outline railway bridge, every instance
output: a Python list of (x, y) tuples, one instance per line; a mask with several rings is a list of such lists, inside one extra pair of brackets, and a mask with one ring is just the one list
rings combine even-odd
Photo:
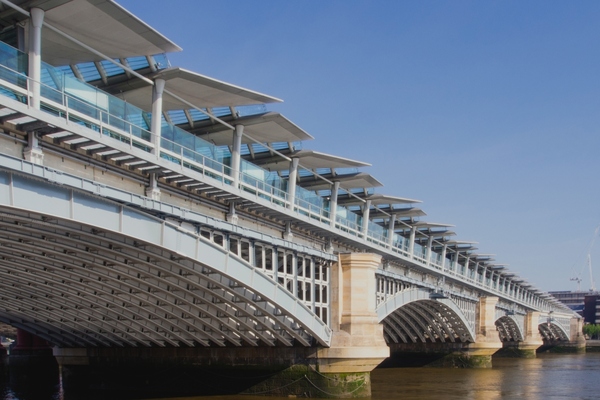
[(148, 371), (176, 370), (179, 377), (194, 374), (191, 382), (214, 380), (211, 371), (250, 379), (238, 384), (230, 383), (230, 391), (271, 394), (307, 394), (331, 397), (365, 396), (370, 394), (369, 372), (385, 360), (400, 360), (408, 353), (437, 354), (440, 365), (487, 367), (498, 350), (531, 357), (542, 344), (581, 348), (581, 320), (573, 312), (487, 255), (478, 253), (474, 242), (457, 240), (450, 224), (426, 222), (418, 200), (375, 193), (381, 182), (360, 169), (370, 164), (303, 148), (311, 136), (282, 115), (268, 110), (266, 105), (281, 100), (170, 65), (165, 54), (182, 49), (117, 4), (108, 0), (0, 1), (0, 238), (0, 321), (18, 328), (22, 339), (15, 349), (25, 351), (28, 338), (38, 338), (52, 347), (53, 355), (69, 377), (85, 375), (95, 381), (148, 381)]

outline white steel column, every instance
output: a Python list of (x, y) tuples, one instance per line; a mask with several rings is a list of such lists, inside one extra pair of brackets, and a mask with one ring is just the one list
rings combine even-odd
[(152, 94), (152, 113), (151, 124), (152, 142), (154, 146), (153, 153), (160, 157), (161, 132), (162, 118), (162, 113), (163, 93), (165, 85), (165, 79), (155, 79)]
[(447, 245), (445, 244), (443, 245), (442, 254), (442, 259), (441, 257), (442, 265), (442, 269), (446, 269), (446, 261), (447, 249)]
[(414, 247), (416, 232), (416, 226), (412, 226), (411, 229), (409, 241), (409, 254), (412, 256), (414, 256)]
[(426, 263), (429, 267), (431, 264), (431, 257), (433, 240), (433, 236), (429, 236), (427, 246), (427, 254)]
[(299, 160), (300, 159), (296, 157), (291, 159), (290, 165), (288, 181), (288, 189), (289, 203), (290, 209), (294, 210), (295, 202), (295, 198), (297, 182), (297, 175)]
[(388, 244), (391, 248), (393, 244), (393, 242), (395, 229), (396, 215), (397, 214), (391, 214), (389, 222), (388, 231)]
[(337, 201), (340, 183), (339, 181), (335, 181), (333, 186), (331, 195), (330, 204), (330, 226), (335, 227), (336, 218), (337, 210)]
[(368, 229), (369, 223), (370, 214), (371, 200), (366, 200), (366, 202), (363, 206), (363, 212), (362, 229), (363, 237), (366, 238), (368, 233)]
[(241, 144), (243, 135), (244, 127), (243, 125), (236, 125), (235, 130), (233, 136), (232, 151), (231, 158), (231, 171), (233, 179), (233, 184), (236, 189), (239, 185), (241, 158), (240, 154), (241, 150)]
[(41, 33), (45, 12), (38, 8), (32, 8), (30, 11), (29, 38), (29, 79), (31, 94), (31, 101), (30, 105), (35, 109), (40, 110), (40, 92), (41, 70)]

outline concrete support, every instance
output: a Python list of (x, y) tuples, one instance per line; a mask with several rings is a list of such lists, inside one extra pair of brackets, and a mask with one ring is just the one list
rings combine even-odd
[(539, 332), (538, 324), (540, 312), (533, 312), (529, 311), (524, 317), (523, 336), (523, 342), (505, 342), (502, 349), (496, 353), (497, 356), (506, 357), (535, 358), (537, 349), (543, 345), (543, 339)]
[[(318, 350), (316, 355), (319, 372), (326, 374), (352, 374), (357, 379), (367, 382), (370, 371), (378, 365), (389, 356), (389, 348), (386, 343), (383, 334), (383, 326), (379, 324), (375, 310), (375, 293), (376, 287), (375, 272), (381, 262), (381, 256), (368, 253), (349, 253), (340, 255), (340, 264), (337, 271), (332, 271), (332, 328), (334, 332), (330, 348), (322, 348)], [(370, 385), (354, 393), (352, 397), (370, 396)]]
[(44, 154), (40, 146), (39, 147), (39, 142), (35, 132), (29, 132), (27, 136), (28, 141), (28, 145), (23, 151), (23, 155), (24, 159), (32, 163), (39, 165), (43, 165)]
[(29, 71), (31, 98), (30, 105), (35, 109), (40, 110), (40, 92), (41, 70), (41, 33), (45, 12), (38, 8), (33, 8), (29, 11), (31, 16), (29, 26), (29, 50), (28, 54), (29, 62)]
[(235, 201), (234, 203), (233, 201), (229, 203), (229, 212), (227, 215), (227, 221), (235, 225), (239, 224), (238, 223), (239, 218), (236, 212), (235, 205)]
[(151, 122), (152, 144), (154, 145), (153, 154), (160, 155), (161, 136), (162, 114), (163, 109), (162, 105), (163, 101), (163, 95), (165, 84), (165, 79), (155, 79), (152, 94), (152, 115)]
[(283, 239), (290, 241), (292, 241), (294, 236), (292, 231), (291, 228), (291, 223), (289, 220), (287, 223), (286, 221), (285, 231), (283, 235)]
[(161, 192), (158, 186), (157, 178), (155, 173), (151, 173), (149, 177), (149, 183), (147, 187), (146, 187), (145, 195), (153, 200), (160, 201)]
[(499, 299), (496, 297), (481, 297), (477, 306), (476, 319), (476, 334), (475, 343), (469, 344), (467, 354), (472, 361), (472, 366), (477, 367), (491, 367), (491, 356), (501, 348), (502, 344), (495, 323), (496, 316), (495, 309)]

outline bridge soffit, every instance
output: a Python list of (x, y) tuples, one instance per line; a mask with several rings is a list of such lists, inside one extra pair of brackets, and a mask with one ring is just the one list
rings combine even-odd
[(323, 345), (329, 345), (331, 329), (291, 293), (245, 261), (203, 238), (169, 223), (110, 201), (46, 183), (6, 173), (0, 173), (1, 238), (0, 272), (6, 278), (0, 289), (8, 307), (0, 315), (1, 320), (37, 334), (58, 345), (187, 345), (232, 342), (235, 346), (245, 342), (255, 346), (259, 340), (272, 345), (278, 341), (290, 346), (295, 341), (310, 346), (313, 338)]
[(544, 339), (553, 340), (570, 340), (571, 320), (574, 316), (560, 315), (551, 312), (539, 313), (538, 326), (539, 330)]
[(448, 298), (431, 299), (431, 290), (420, 288), (410, 288), (390, 296), (383, 302), (378, 305), (377, 310), (378, 320), (385, 325), (384, 332), (389, 333), (399, 329), (404, 323), (409, 331), (405, 331), (402, 335), (396, 335), (391, 338), (395, 341), (399, 338), (408, 337), (415, 343), (417, 338), (425, 343), (426, 337), (435, 342), (435, 337), (440, 341), (453, 341), (457, 339), (464, 342), (474, 342), (475, 335), (469, 319), (452, 299)]
[(524, 315), (503, 315), (496, 319), (495, 324), (499, 332), (501, 342), (502, 341), (510, 341), (519, 342), (524, 340)]

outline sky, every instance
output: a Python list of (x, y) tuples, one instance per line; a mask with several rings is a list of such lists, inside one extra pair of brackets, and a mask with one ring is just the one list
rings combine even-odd
[(600, 240), (593, 244), (600, 221), (600, 23), (600, 1), (415, 1), (219, 0), (116, 0), (120, 4), (184, 49), (180, 53), (168, 54), (171, 64), (285, 100), (267, 108), (279, 112), (316, 138), (302, 147), (373, 164), (364, 170), (384, 184), (376, 193), (422, 200), (419, 206), (428, 214), (420, 220), (454, 225), (455, 239), (477, 241), (478, 253), (494, 254), (497, 261), (542, 290), (577, 290), (576, 277), (582, 277), (581, 290), (591, 289), (586, 255), (591, 255), (592, 269), (600, 287)]

